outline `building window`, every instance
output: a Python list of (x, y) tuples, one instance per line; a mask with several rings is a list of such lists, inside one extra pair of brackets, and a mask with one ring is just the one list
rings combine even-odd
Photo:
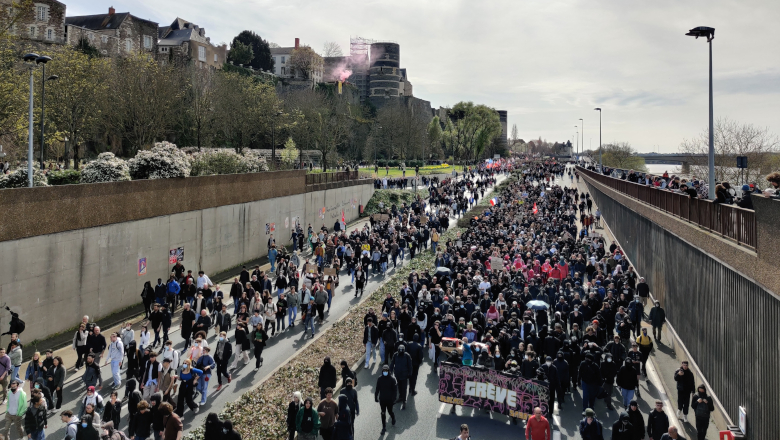
[(35, 26), (31, 26), (30, 29), (30, 37), (35, 37), (36, 35), (36, 28)]
[(49, 7), (47, 6), (36, 6), (36, 19), (39, 21), (48, 21), (49, 15)]
[(168, 47), (161, 47), (160, 50), (160, 52), (165, 53), (169, 52), (168, 51)]
[(102, 35), (101, 38), (101, 42), (105, 44), (106, 43), (108, 42), (108, 36), (104, 35)]
[(126, 39), (125, 42), (125, 49), (128, 53), (132, 52), (132, 40), (130, 39)]
[(218, 54), (214, 54), (214, 62), (218, 62)]
[(201, 46), (199, 46), (198, 49), (198, 59), (201, 61), (206, 61), (206, 52), (205, 47)]
[(149, 49), (151, 49), (153, 44), (152, 41), (152, 37), (147, 35), (145, 35), (143, 39), (144, 43), (144, 48)]
[(53, 30), (48, 28), (46, 36), (47, 40), (52, 40), (54, 39)]
[(284, 56), (281, 57), (281, 62), (282, 64), (286, 63), (286, 57)]

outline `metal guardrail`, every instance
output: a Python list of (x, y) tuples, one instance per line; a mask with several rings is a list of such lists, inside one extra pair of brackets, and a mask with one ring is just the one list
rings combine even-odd
[(350, 181), (371, 178), (368, 174), (360, 172), (356, 170), (346, 171), (324, 173), (316, 173), (306, 174), (306, 185), (325, 184), (329, 183)]
[(698, 225), (722, 236), (733, 240), (740, 244), (755, 250), (757, 246), (757, 225), (754, 211), (749, 210), (730, 205), (717, 204), (707, 200), (690, 198), (689, 196), (606, 176), (578, 166), (578, 171), (611, 188), (685, 220)]

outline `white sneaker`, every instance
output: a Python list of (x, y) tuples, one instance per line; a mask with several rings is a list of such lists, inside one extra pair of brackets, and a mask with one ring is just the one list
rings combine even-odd
[(683, 415), (683, 420), (686, 424), (687, 422), (688, 424), (687, 415)]
[(200, 407), (199, 405), (195, 408), (194, 413), (196, 413), (196, 415), (199, 411)]
[(677, 418), (680, 418), (681, 416), (681, 411), (682, 410), (678, 409), (676, 414)]

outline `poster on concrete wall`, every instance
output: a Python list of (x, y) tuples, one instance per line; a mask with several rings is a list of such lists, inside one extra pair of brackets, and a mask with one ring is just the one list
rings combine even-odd
[(270, 230), (271, 232), (275, 232), (275, 223), (271, 223), (270, 226)]
[(184, 258), (184, 248), (182, 247), (177, 247), (179, 248), (171, 249), (169, 252), (169, 264), (175, 264), (178, 262), (183, 262)]
[(141, 276), (146, 275), (147, 271), (147, 259), (145, 257), (138, 259), (138, 276)]
[(270, 225), (271, 224), (267, 223), (265, 225), (265, 234), (268, 235), (270, 234)]
[(289, 227), (289, 217), (286, 217), (285, 220), (285, 229), (288, 229)]

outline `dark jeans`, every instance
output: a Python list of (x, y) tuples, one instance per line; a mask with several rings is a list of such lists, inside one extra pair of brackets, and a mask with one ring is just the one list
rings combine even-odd
[(677, 398), (678, 406), (678, 410), (682, 410), (683, 414), (687, 416), (689, 411), (690, 399), (690, 393), (684, 393), (678, 390), (678, 400)]
[(700, 440), (705, 440), (705, 439), (709, 425), (709, 418), (701, 417), (696, 416), (695, 422), (697, 433), (697, 439)]
[(286, 325), (285, 321), (286, 317), (284, 316), (280, 316), (282, 317), (277, 316), (276, 321), (276, 331), (280, 331), (284, 330)]
[(324, 312), (325, 304), (317, 304), (316, 307), (320, 322), (322, 322), (324, 319)]
[(254, 348), (254, 352), (256, 368), (260, 368), (261, 361), (263, 349), (264, 349), (264, 346), (260, 345), (255, 345)]
[(419, 365), (415, 366), (413, 366), (413, 370), (412, 374), (409, 379), (409, 392), (412, 393), (415, 391), (419, 369)]
[(87, 355), (89, 350), (86, 346), (78, 346), (77, 349), (77, 357), (76, 368), (80, 368), (85, 364)]
[(229, 378), (230, 376), (228, 372), (228, 368), (229, 360), (225, 360), (224, 362), (220, 360), (216, 360), (217, 366), (217, 370), (218, 384), (222, 386), (222, 381), (223, 375), (225, 378)]
[(394, 403), (392, 400), (380, 400), (381, 419), (383, 428), (384, 430), (386, 427), (386, 410), (391, 415), (391, 420), (395, 421), (395, 415), (393, 411), (393, 407)]
[(582, 407), (583, 411), (588, 408), (593, 408), (599, 390), (599, 386), (594, 384), (588, 384), (583, 381), (581, 384), (583, 393), (582, 394)]
[(271, 330), (271, 335), (275, 335), (276, 327), (274, 321), (270, 319), (266, 319), (264, 324), (264, 328), (267, 334), (268, 332), (269, 326)]
[(319, 431), (320, 434), (323, 439), (324, 440), (331, 440), (333, 431), (333, 427), (331, 426), (329, 427), (321, 427)]
[(407, 398), (407, 392), (409, 380), (407, 379), (397, 379), (398, 389), (398, 401), (403, 402), (405, 403)]
[(55, 409), (59, 410), (61, 407), (62, 402), (63, 398), (63, 391), (61, 387), (58, 389), (52, 390), (54, 396), (56, 396), (56, 404)]

